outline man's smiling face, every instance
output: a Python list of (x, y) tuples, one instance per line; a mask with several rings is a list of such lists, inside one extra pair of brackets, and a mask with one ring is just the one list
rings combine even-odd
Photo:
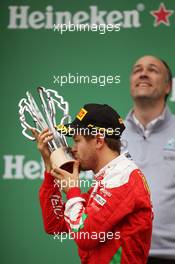
[(170, 86), (168, 80), (168, 75), (167, 70), (164, 64), (158, 59), (152, 56), (144, 56), (137, 61), (133, 67), (132, 72), (130, 77), (131, 89), (131, 96), (135, 99), (145, 99), (160, 100), (164, 100), (166, 94), (168, 94), (170, 90)]

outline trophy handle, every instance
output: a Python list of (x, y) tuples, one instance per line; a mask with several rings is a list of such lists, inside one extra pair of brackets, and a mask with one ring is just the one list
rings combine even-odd
[(63, 148), (59, 147), (61, 148), (58, 148), (51, 153), (50, 159), (52, 167), (52, 168), (59, 167), (65, 170), (66, 170), (71, 173), (73, 172), (73, 165), (75, 161), (68, 152), (66, 153)]

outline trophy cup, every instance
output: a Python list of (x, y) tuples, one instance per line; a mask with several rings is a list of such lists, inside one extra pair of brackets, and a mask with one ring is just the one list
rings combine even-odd
[[(18, 107), (19, 105), (19, 118), (23, 129), (22, 134), (30, 140), (36, 140), (28, 133), (31, 128), (35, 128), (39, 132), (48, 127), (53, 134), (53, 140), (48, 142), (48, 146), (51, 152), (51, 158), (50, 156), (51, 163), (53, 168), (57, 166), (62, 168), (72, 173), (73, 168), (73, 164), (74, 160), (70, 152), (70, 148), (69, 148), (64, 135), (58, 132), (55, 127), (57, 126), (56, 119), (56, 107), (61, 111), (62, 117), (61, 115), (60, 125), (64, 125), (65, 121), (70, 124), (71, 118), (68, 113), (69, 109), (68, 102), (64, 101), (63, 97), (58, 94), (56, 90), (46, 89), (43, 87), (39, 87), (37, 88), (42, 105), (41, 111), (39, 108), (31, 93), (27, 91), (26, 94), (27, 98), (22, 98), (19, 102)], [(26, 120), (28, 114), (34, 123), (34, 127), (29, 124)]]

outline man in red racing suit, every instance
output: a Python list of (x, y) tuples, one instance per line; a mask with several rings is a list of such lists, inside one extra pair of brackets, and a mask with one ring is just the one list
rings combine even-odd
[[(74, 239), (78, 246), (79, 255), (83, 264), (95, 264), (99, 263), (108, 264), (118, 263), (125, 264), (145, 264), (147, 259), (150, 246), (152, 227), (152, 209), (148, 187), (144, 176), (131, 159), (127, 153), (120, 154), (120, 149), (116, 146), (116, 151), (109, 146), (109, 141), (119, 141), (119, 137), (111, 138), (111, 133), (108, 141), (108, 136), (102, 137), (98, 135), (88, 138), (79, 134), (74, 135), (74, 145), (72, 149), (76, 160), (73, 167), (73, 172), (69, 172), (57, 167), (52, 169), (46, 151), (46, 143), (54, 136), (47, 129), (39, 135), (33, 131), (46, 166), (44, 181), (40, 189), (40, 202), (42, 210), (45, 231), (50, 234), (68, 234)], [(92, 169), (95, 173), (93, 185), (87, 193), (81, 194), (81, 190), (77, 185), (77, 180), (79, 176), (79, 163), (82, 169)], [(91, 110), (95, 106), (91, 104), (83, 106), (91, 118)], [(123, 124), (115, 111), (118, 118), (114, 121), (119, 120), (115, 126), (124, 130)], [(67, 201), (65, 204), (62, 200), (61, 190), (65, 192), (67, 197)], [(99, 109), (104, 111), (104, 105), (95, 105)], [(93, 113), (93, 120), (95, 115), (98, 120), (99, 115)], [(101, 122), (101, 127), (105, 127), (105, 122)], [(110, 120), (112, 128), (114, 127), (113, 120)], [(108, 106), (109, 114), (113, 109)], [(72, 188), (72, 181), (75, 185)], [(107, 119), (111, 118), (110, 114)]]

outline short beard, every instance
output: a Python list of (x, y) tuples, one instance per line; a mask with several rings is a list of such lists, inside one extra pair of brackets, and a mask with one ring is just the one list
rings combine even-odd
[(79, 167), (80, 171), (87, 171), (92, 169), (87, 168), (82, 166), (80, 162), (80, 166)]

